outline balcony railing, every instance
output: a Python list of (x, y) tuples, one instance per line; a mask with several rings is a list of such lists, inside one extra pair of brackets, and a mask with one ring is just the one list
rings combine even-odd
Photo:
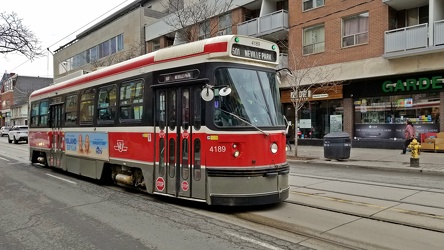
[(439, 20), (441, 21), (436, 21), (434, 24), (434, 44), (435, 46), (444, 45), (444, 20)]
[(238, 34), (242, 35), (255, 36), (261, 36), (267, 34), (284, 29), (288, 29), (288, 11), (284, 10), (280, 10), (254, 19), (252, 19), (237, 25)]
[(410, 53), (414, 52), (425, 53), (432, 51), (436, 49), (444, 49), (444, 20), (440, 20), (433, 23), (433, 43), (429, 41), (429, 37), (432, 37), (429, 33), (429, 26), (427, 23), (388, 31), (385, 32), (385, 55), (395, 54), (404, 53), (402, 52)]
[(385, 33), (385, 53), (389, 53), (396, 52), (405, 51), (413, 49), (424, 48), (428, 46), (428, 24), (421, 24), (419, 25), (411, 26), (403, 28), (387, 31)]

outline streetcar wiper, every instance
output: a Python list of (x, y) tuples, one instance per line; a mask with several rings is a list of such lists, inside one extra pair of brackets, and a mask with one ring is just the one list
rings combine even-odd
[(219, 108), (219, 110), (234, 117), (243, 122), (244, 122), (253, 127), (264, 134), (264, 135), (269, 136), (269, 134), (246, 120), (242, 118), (237, 115), (227, 111), (223, 110)]

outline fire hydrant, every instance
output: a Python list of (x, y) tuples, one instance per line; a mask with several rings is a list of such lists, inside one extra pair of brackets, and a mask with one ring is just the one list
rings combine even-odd
[(416, 139), (413, 139), (411, 143), (408, 146), (409, 149), (411, 149), (411, 153), (410, 164), (411, 167), (419, 167), (419, 151), (421, 148), (421, 146)]

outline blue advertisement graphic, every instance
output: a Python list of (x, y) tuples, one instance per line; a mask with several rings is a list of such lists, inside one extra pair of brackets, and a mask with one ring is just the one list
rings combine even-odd
[(65, 132), (65, 146), (66, 154), (70, 155), (83, 156), (88, 156), (93, 158), (106, 160), (109, 156), (109, 148), (108, 137), (107, 133), (95, 132)]

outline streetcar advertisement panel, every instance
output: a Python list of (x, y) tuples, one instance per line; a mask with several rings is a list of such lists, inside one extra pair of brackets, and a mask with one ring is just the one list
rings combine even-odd
[(109, 146), (107, 133), (93, 132), (65, 132), (66, 155), (82, 156), (86, 156), (97, 159), (106, 160), (109, 158)]

